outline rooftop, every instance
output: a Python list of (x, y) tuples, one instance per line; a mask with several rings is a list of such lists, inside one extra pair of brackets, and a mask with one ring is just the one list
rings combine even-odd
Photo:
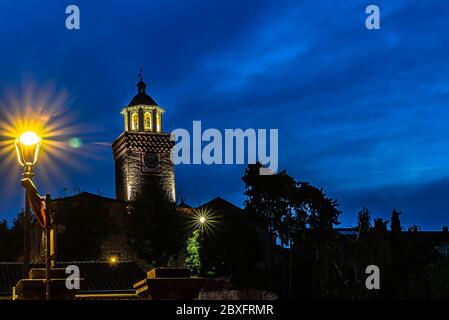
[(141, 105), (148, 105), (159, 106), (155, 100), (150, 96), (146, 93), (146, 86), (145, 82), (141, 79), (137, 84), (138, 92), (132, 99), (128, 105), (128, 107), (132, 106)]

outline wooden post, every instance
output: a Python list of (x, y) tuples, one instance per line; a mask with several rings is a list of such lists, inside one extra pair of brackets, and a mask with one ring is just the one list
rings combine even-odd
[(50, 238), (51, 216), (51, 199), (49, 194), (46, 194), (45, 203), (45, 210), (46, 222), (45, 226), (46, 246), (45, 260), (46, 266), (46, 300), (50, 300), (51, 276), (51, 263), (50, 258), (51, 260), (50, 244), (51, 240)]

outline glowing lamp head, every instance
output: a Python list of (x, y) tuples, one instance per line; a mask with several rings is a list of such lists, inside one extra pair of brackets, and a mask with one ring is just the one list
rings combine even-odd
[(201, 224), (204, 224), (206, 222), (206, 218), (204, 217), (200, 217), (199, 220)]
[(20, 165), (24, 167), (24, 176), (31, 177), (33, 174), (33, 167), (38, 160), (41, 148), (42, 140), (36, 133), (31, 131), (27, 131), (20, 135), (15, 141), (15, 146), (17, 154), (18, 161)]
[(41, 139), (36, 133), (31, 131), (28, 131), (20, 135), (19, 139), (20, 143), (26, 146), (32, 146), (37, 144), (40, 143)]

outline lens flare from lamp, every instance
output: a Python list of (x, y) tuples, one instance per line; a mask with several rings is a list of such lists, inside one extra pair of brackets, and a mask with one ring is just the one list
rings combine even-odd
[(74, 137), (70, 139), (69, 139), (68, 143), (69, 147), (75, 149), (79, 149), (82, 145), (82, 140), (80, 138)]
[(195, 209), (188, 224), (191, 229), (199, 229), (206, 234), (214, 236), (215, 232), (220, 228), (221, 220), (220, 215), (210, 208), (206, 207), (203, 207)]
[[(60, 90), (52, 83), (41, 85), (30, 79), (21, 84), (21, 89), (13, 88), (5, 88), (0, 96), (0, 168), (11, 168), (0, 172), (0, 188), (2, 192), (2, 197), (6, 196), (11, 199), (15, 194), (15, 189), (8, 187), (18, 182), (17, 178), (21, 170), (17, 165), (18, 157), (18, 150), (24, 153), (21, 160), (26, 161), (20, 164), (24, 167), (32, 166), (36, 154), (35, 150), (39, 148), (39, 175), (42, 182), (46, 187), (54, 190), (61, 187), (61, 183), (66, 183), (72, 172), (80, 170), (87, 170), (91, 168), (91, 159), (104, 160), (104, 155), (102, 151), (111, 146), (101, 141), (95, 141), (95, 135), (98, 131), (98, 124), (80, 121), (79, 114), (72, 108), (68, 108), (72, 100), (68, 91), (64, 89)], [(73, 141), (68, 141), (75, 137)]]
[(118, 264), (119, 260), (118, 256), (114, 255), (112, 255), (108, 257), (108, 261), (109, 265), (113, 266), (117, 264)]

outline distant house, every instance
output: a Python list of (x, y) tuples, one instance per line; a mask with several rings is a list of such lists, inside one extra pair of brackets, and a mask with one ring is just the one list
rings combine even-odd
[[(126, 202), (101, 196), (86, 192), (81, 192), (79, 194), (53, 200), (53, 211), (55, 223), (56, 245), (56, 255), (60, 258), (72, 260), (99, 260), (105, 261), (110, 255), (119, 256), (121, 261), (132, 260), (136, 257), (134, 253), (127, 243), (126, 225), (127, 207)], [(40, 247), (41, 233), (41, 229), (36, 225), (32, 234), (32, 241), (31, 262), (36, 263), (43, 262)]]

